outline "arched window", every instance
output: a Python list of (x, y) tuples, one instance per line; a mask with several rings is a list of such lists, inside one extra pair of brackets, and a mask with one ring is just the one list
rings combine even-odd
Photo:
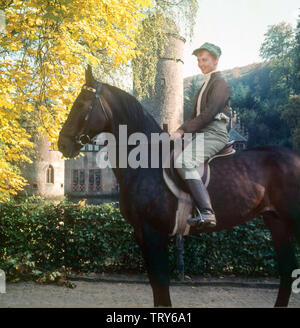
[(52, 165), (49, 165), (46, 170), (46, 183), (52, 183), (53, 185), (54, 181), (54, 169)]

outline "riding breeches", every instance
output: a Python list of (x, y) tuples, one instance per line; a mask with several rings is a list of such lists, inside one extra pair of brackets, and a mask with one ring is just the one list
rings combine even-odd
[(229, 140), (229, 136), (227, 130), (227, 124), (225, 120), (214, 120), (206, 127), (202, 129), (200, 133), (194, 133), (191, 140), (181, 153), (177, 156), (175, 160), (174, 165), (178, 172), (180, 176), (184, 179), (196, 179), (201, 180), (201, 176), (196, 168), (201, 166), (205, 162), (221, 150), (227, 144)]

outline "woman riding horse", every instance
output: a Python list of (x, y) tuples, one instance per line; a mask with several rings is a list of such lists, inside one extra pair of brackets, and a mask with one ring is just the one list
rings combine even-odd
[[(196, 168), (220, 151), (228, 142), (229, 138), (227, 130), (227, 123), (229, 122), (230, 108), (229, 104), (230, 98), (230, 89), (227, 83), (217, 69), (219, 58), (221, 54), (221, 49), (216, 45), (209, 43), (205, 43), (199, 48), (193, 51), (193, 55), (197, 56), (198, 61), (198, 65), (205, 77), (205, 82), (199, 90), (194, 101), (194, 110), (191, 118), (183, 123), (172, 136), (175, 140), (179, 135), (183, 137), (184, 133), (192, 133), (192, 140), (175, 161), (175, 167), (181, 177), (185, 181), (186, 185), (200, 212), (201, 216), (194, 218), (188, 220), (189, 224), (196, 227), (214, 227), (216, 224), (216, 218), (211, 203), (209, 195)], [(204, 139), (204, 150), (199, 139)]]
[[(233, 228), (261, 215), (270, 232), (277, 255), (280, 278), (280, 285), (275, 306), (287, 306), (291, 295), (293, 279), (292, 272), (298, 267), (293, 240), (295, 236), (300, 243), (300, 152), (277, 146), (260, 146), (235, 153), (225, 159), (219, 158), (211, 162), (211, 178), (208, 188), (218, 221), (218, 225), (210, 231), (219, 231)], [(118, 164), (112, 168), (120, 187), (120, 210), (122, 215), (134, 228), (136, 239), (141, 248), (152, 289), (155, 306), (172, 306), (169, 290), (170, 280), (168, 249), (169, 234), (174, 230), (178, 199), (168, 188), (163, 177), (163, 167), (161, 162), (159, 168), (125, 167)], [(152, 133), (163, 133), (163, 131), (154, 119), (133, 96), (115, 87), (97, 81), (93, 78), (91, 67), (86, 70), (86, 82), (74, 103), (66, 121), (61, 129), (58, 141), (58, 148), (65, 157), (72, 158), (78, 155), (83, 144), (89, 143), (96, 135), (109, 131), (114, 137), (117, 149), (125, 146), (119, 139), (119, 125), (127, 125), (129, 135), (137, 132), (145, 134), (150, 139)], [(226, 143), (219, 135), (226, 134), (224, 122), (215, 121), (218, 111), (222, 112), (229, 96), (229, 88), (219, 76), (219, 73), (211, 72), (211, 77), (203, 93), (201, 103), (201, 114), (182, 125), (195, 123), (197, 128), (186, 131), (197, 131), (198, 124), (206, 136), (206, 153), (208, 152), (210, 141), (207, 129), (213, 124), (222, 123), (223, 129), (211, 132), (211, 139)], [(134, 147), (126, 143), (126, 155)], [(190, 233), (198, 234), (197, 227), (191, 227)], [(263, 261), (264, 251), (258, 260)], [(160, 159), (163, 151), (159, 151)], [(224, 96), (226, 89), (228, 93)]]

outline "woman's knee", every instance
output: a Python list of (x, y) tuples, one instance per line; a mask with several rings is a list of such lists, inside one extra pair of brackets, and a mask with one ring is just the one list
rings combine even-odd
[(189, 169), (193, 169), (197, 167), (196, 163), (191, 159), (184, 159), (183, 157), (179, 156), (174, 162), (175, 169), (176, 168)]
[(201, 178), (200, 174), (196, 168), (177, 168), (177, 171), (182, 179), (201, 179)]

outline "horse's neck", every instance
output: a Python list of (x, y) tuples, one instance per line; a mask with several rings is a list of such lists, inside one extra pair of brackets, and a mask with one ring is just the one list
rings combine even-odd
[[(155, 169), (151, 169), (151, 143), (153, 134), (155, 133), (158, 135), (163, 132), (158, 125), (151, 116), (146, 114), (143, 121), (137, 122), (127, 121), (129, 122), (122, 122), (122, 125), (126, 125), (126, 129), (128, 134), (126, 137), (126, 147), (127, 159), (128, 159), (130, 152), (139, 145), (128, 145), (128, 141), (130, 136), (134, 133), (140, 133), (142, 137), (146, 140), (147, 164), (148, 162), (147, 168), (132, 168), (127, 161), (127, 168), (119, 168), (119, 154), (117, 154), (117, 167), (113, 169), (115, 175), (120, 185), (133, 185), (135, 179), (138, 179), (138, 176), (143, 176), (143, 178), (155, 178), (159, 175), (162, 168), (161, 162), (161, 147), (158, 154), (159, 158), (159, 167)], [(124, 138), (120, 138), (120, 132), (118, 128), (118, 124), (115, 124), (111, 132), (115, 136), (116, 144), (116, 149), (118, 153), (120, 149), (120, 142), (124, 147)], [(143, 142), (143, 139), (140, 140)]]
[(142, 110), (139, 110), (138, 113), (134, 112), (132, 113), (132, 117), (130, 117), (130, 113), (124, 117), (119, 117), (118, 113), (114, 115), (113, 119), (113, 123), (111, 127), (111, 133), (118, 139), (119, 134), (120, 130), (120, 126), (125, 126), (128, 134), (128, 138), (134, 133), (140, 133), (147, 137), (150, 142), (152, 133), (155, 133), (161, 134), (163, 131), (151, 115)]

